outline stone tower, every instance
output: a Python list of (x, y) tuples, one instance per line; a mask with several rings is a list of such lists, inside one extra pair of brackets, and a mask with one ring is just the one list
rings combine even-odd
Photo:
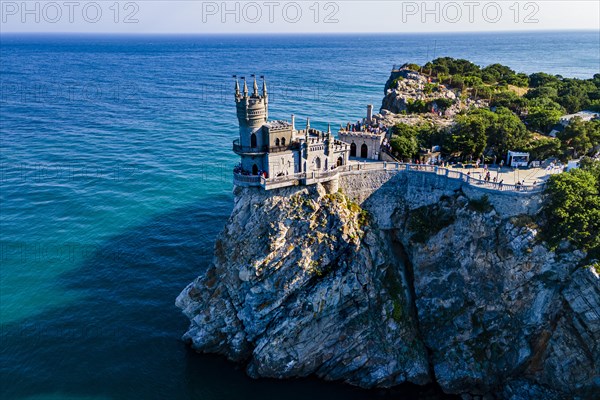
[(239, 124), (239, 140), (234, 142), (234, 151), (241, 156), (242, 168), (247, 171), (255, 174), (259, 171), (267, 168), (265, 156), (268, 151), (268, 145), (263, 134), (262, 127), (268, 120), (268, 94), (266, 84), (263, 76), (262, 89), (262, 94), (259, 93), (256, 77), (253, 74), (253, 89), (251, 94), (249, 94), (246, 79), (242, 76), (243, 88), (241, 92), (237, 77), (235, 77), (235, 96), (237, 116)]

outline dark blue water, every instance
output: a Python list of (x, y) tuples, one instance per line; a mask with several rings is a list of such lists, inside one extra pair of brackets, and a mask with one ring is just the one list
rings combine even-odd
[(224, 224), (232, 207), (230, 170), (236, 162), (230, 143), (237, 136), (231, 75), (265, 74), (269, 82), (271, 118), (286, 118), (293, 112), (301, 119), (309, 115), (313, 125), (322, 129), (362, 117), (369, 102), (379, 107), (391, 65), (409, 62), (422, 63), (435, 55), (467, 58), (481, 64), (502, 63), (527, 73), (542, 71), (574, 77), (589, 77), (600, 71), (600, 39), (597, 32), (373, 36), (192, 37), (38, 36), (1, 36), (0, 63), (1, 148), (0, 191), (1, 220), (0, 269), (1, 399), (195, 399), (286, 398), (295, 399), (440, 398), (433, 389), (402, 388), (394, 392), (372, 393), (310, 379), (294, 381), (249, 380), (241, 369), (217, 357), (196, 355), (178, 340), (188, 324), (172, 303), (183, 287), (205, 269), (211, 258), (214, 239)]

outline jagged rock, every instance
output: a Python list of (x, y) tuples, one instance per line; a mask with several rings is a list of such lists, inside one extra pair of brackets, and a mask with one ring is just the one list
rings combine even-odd
[(315, 374), (325, 379), (341, 380), (364, 387), (390, 387), (407, 381), (422, 384), (435, 380), (445, 392), (460, 394), (465, 398), (532, 399), (593, 398), (600, 388), (599, 370), (600, 316), (600, 278), (594, 269), (578, 267), (585, 254), (578, 251), (550, 251), (537, 237), (536, 229), (521, 225), (511, 212), (518, 208), (517, 201), (533, 208), (524, 197), (490, 196), (493, 209), (481, 213), (470, 206), (473, 194), (439, 181), (444, 194), (440, 196), (433, 185), (437, 180), (414, 182), (414, 187), (404, 177), (390, 178), (389, 174), (371, 175), (367, 180), (355, 175), (339, 181), (342, 193), (327, 194), (321, 185), (264, 191), (259, 189), (236, 189), (234, 211), (216, 243), (213, 266), (180, 294), (176, 302), (192, 322), (184, 337), (198, 351), (224, 354), (232, 360), (245, 362), (250, 376), (285, 378)]
[(326, 195), (320, 185), (301, 189), (292, 188), (268, 192), (257, 189), (237, 190), (234, 210), (225, 230), (217, 241), (214, 262), (208, 273), (188, 286), (177, 299), (177, 304), (191, 320), (190, 328), (184, 337), (199, 351), (222, 353), (233, 360), (248, 361), (248, 373), (252, 376), (283, 378), (315, 374), (326, 379), (339, 380), (365, 387), (388, 387), (408, 381), (423, 384), (431, 381), (425, 348), (419, 338), (407, 290), (394, 258), (381, 244), (387, 239), (382, 233), (361, 224), (361, 209), (340, 193)]
[[(425, 122), (434, 124), (440, 127), (446, 127), (452, 125), (456, 114), (465, 109), (472, 107), (480, 108), (489, 106), (489, 101), (467, 97), (463, 103), (460, 99), (457, 89), (433, 81), (434, 88), (430, 91), (425, 89), (429, 81), (426, 75), (406, 69), (402, 69), (392, 72), (386, 84), (380, 112), (381, 116), (380, 122), (387, 126), (392, 126), (399, 122), (411, 125), (420, 124)], [(415, 114), (407, 114), (409, 105), (418, 100), (428, 103), (435, 103), (435, 99), (453, 99), (452, 104), (439, 115), (437, 111), (433, 113)]]

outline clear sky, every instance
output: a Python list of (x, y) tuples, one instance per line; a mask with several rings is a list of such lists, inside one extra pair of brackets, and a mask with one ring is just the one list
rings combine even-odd
[(435, 32), (454, 31), (504, 31), (600, 29), (600, 1), (573, 1), (561, 0), (525, 1), (508, 0), (484, 1), (376, 1), (358, 0), (328, 1), (211, 1), (189, 0), (185, 1), (147, 0), (128, 1), (106, 0), (87, 1), (71, 0), (43, 1), (12, 1), (0, 0), (0, 32), (74, 32), (97, 33), (278, 33), (381, 33)]

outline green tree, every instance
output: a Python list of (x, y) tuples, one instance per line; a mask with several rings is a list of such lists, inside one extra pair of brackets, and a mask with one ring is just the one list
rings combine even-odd
[(438, 128), (435, 124), (423, 124), (416, 127), (417, 135), (418, 148), (425, 148), (429, 149), (433, 147), (433, 146), (442, 145), (444, 140), (445, 134), (443, 130)]
[(526, 108), (528, 104), (528, 100), (526, 98), (518, 96), (516, 93), (510, 90), (505, 90), (503, 91), (497, 92), (492, 95), (492, 100), (489, 106), (496, 107), (505, 107), (518, 114), (522, 113), (522, 110)]
[(562, 143), (562, 147), (567, 157), (572, 157), (576, 158), (584, 155), (594, 148), (600, 145), (600, 121), (583, 121), (578, 117), (574, 117), (561, 133), (560, 131), (557, 135)]
[(530, 135), (522, 121), (513, 113), (509, 109), (503, 108), (498, 108), (495, 113), (494, 122), (488, 130), (488, 143), (493, 153), (500, 157), (504, 157), (509, 150), (523, 150), (529, 141)]
[(492, 120), (483, 113), (476, 113), (457, 117), (457, 122), (452, 131), (449, 146), (450, 152), (454, 153), (459, 152), (463, 158), (470, 156), (475, 159), (482, 155), (487, 145), (487, 131)]
[(547, 137), (542, 138), (534, 139), (529, 142), (524, 150), (530, 153), (530, 160), (543, 160), (547, 159), (551, 157), (560, 157), (561, 153), (561, 143), (559, 139), (555, 138)]
[(538, 73), (534, 73), (529, 76), (529, 86), (534, 88), (542, 86), (556, 86), (559, 82), (559, 78), (555, 76), (546, 73), (540, 72)]
[(595, 161), (566, 173), (554, 175), (550, 177), (546, 187), (546, 199), (541, 212), (544, 220), (542, 234), (551, 246), (555, 248), (565, 238), (579, 248), (588, 251), (592, 256), (597, 256), (600, 249), (600, 200), (599, 193), (600, 185), (599, 180), (600, 162)]
[(518, 73), (508, 78), (508, 83), (518, 87), (522, 87), (524, 88), (528, 87), (529, 81), (527, 74), (523, 73)]
[(542, 87), (537, 87), (529, 90), (524, 96), (528, 99), (543, 98), (548, 98), (555, 101), (558, 97), (558, 92), (557, 88), (549, 86), (540, 86)]
[(418, 152), (419, 149), (417, 139), (417, 132), (416, 127), (401, 123), (397, 123), (392, 129), (392, 136), (390, 143), (394, 152), (400, 159), (407, 161), (414, 157)]
[(548, 133), (551, 129), (553, 125), (557, 124), (561, 116), (564, 115), (564, 110), (561, 105), (546, 97), (532, 99), (529, 103), (527, 116), (525, 117), (525, 121), (529, 128), (543, 133)]

